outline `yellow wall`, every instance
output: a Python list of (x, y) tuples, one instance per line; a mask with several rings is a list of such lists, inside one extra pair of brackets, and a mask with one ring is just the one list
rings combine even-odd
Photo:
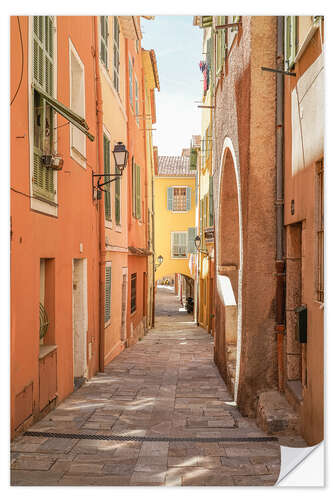
[[(171, 231), (186, 231), (190, 227), (195, 227), (195, 177), (160, 177), (156, 176), (154, 184), (155, 190), (154, 196), (155, 210), (155, 259), (160, 255), (164, 256), (162, 265), (158, 267), (155, 276), (156, 280), (160, 279), (164, 276), (180, 273), (191, 276), (190, 270), (188, 264), (188, 255), (185, 259), (175, 258), (171, 258)], [(167, 209), (167, 188), (174, 186), (187, 186), (191, 187), (191, 208), (188, 212), (180, 213), (175, 213)]]

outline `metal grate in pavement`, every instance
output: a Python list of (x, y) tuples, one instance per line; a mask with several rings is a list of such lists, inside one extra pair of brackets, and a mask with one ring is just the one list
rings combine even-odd
[(205, 443), (216, 442), (277, 442), (278, 438), (274, 436), (266, 437), (226, 437), (222, 438), (210, 437), (192, 437), (194, 438), (186, 437), (166, 437), (162, 436), (160, 437), (115, 435), (102, 435), (90, 434), (68, 433), (46, 432), (40, 431), (26, 431), (24, 434), (25, 436), (58, 438), (77, 439), (97, 440), (118, 441), (161, 442), (186, 442), (184, 441), (193, 442), (201, 442)]

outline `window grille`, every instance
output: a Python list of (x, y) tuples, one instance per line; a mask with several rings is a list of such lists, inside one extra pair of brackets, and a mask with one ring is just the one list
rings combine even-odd
[(40, 323), (39, 334), (40, 340), (41, 340), (45, 337), (49, 324), (49, 322), (47, 314), (45, 309), (42, 303), (40, 303), (39, 314)]

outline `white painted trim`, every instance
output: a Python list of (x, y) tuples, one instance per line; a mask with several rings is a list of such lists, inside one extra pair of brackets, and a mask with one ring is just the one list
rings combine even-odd
[[(81, 68), (83, 75), (83, 113), (79, 112), (85, 119), (86, 109), (86, 99), (85, 68), (83, 63), (73, 43), (70, 38), (68, 38), (69, 44), (69, 73), (70, 95), (70, 109), (72, 105), (73, 88), (72, 90), (72, 55), (74, 56), (77, 62)], [(78, 151), (73, 145), (73, 141), (72, 136), (75, 126), (71, 123), (69, 124), (70, 136), (70, 154), (71, 158), (75, 160), (79, 165), (86, 169), (86, 145), (87, 137), (81, 132), (84, 137), (84, 151), (82, 152)]]
[[(58, 216), (58, 207), (48, 202), (33, 197), (33, 161), (34, 127), (34, 118), (33, 95), (32, 85), (33, 81), (33, 75), (32, 71), (33, 61), (33, 16), (29, 16), (28, 29), (28, 110), (28, 124), (29, 130), (28, 134), (29, 140), (29, 155), (30, 163), (29, 167), (30, 171), (29, 182), (30, 186), (30, 208), (35, 211), (56, 217)], [(54, 68), (53, 79), (54, 97), (57, 97), (57, 37), (56, 33), (57, 29), (57, 17), (54, 15)], [(58, 193), (57, 184), (58, 176), (56, 170), (53, 173), (53, 182), (55, 189), (55, 196), (54, 203), (57, 204), (58, 200)], [(54, 137), (55, 152), (57, 152), (57, 112), (54, 115), (54, 124), (55, 128)]]
[[(239, 228), (239, 262), (238, 285), (238, 299), (237, 338), (237, 352), (236, 367), (234, 391), (234, 400), (237, 401), (239, 379), (242, 338), (242, 289), (243, 267), (243, 232), (242, 209), (241, 184), (240, 173), (240, 166), (239, 166), (233, 144), (230, 138), (226, 137), (223, 144), (222, 152), (220, 162), (220, 167), (218, 184), (217, 213), (220, 214), (221, 183), (222, 181), (226, 153), (228, 149), (232, 156), (237, 186), (238, 204)], [(220, 256), (220, 243), (219, 224), (216, 224), (215, 230), (216, 232), (216, 276), (219, 276), (218, 272), (218, 268)], [(218, 291), (220, 299), (223, 301), (223, 296), (218, 286)]]

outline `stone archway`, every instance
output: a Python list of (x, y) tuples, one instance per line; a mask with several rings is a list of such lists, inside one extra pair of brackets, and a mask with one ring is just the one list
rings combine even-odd
[(216, 227), (216, 279), (218, 295), (220, 299), (219, 310), (216, 327), (215, 360), (236, 400), (238, 391), (242, 334), (242, 278), (243, 270), (241, 192), (239, 169), (237, 165), (236, 156), (231, 140), (226, 137), (221, 158), (217, 213), (218, 217)]

